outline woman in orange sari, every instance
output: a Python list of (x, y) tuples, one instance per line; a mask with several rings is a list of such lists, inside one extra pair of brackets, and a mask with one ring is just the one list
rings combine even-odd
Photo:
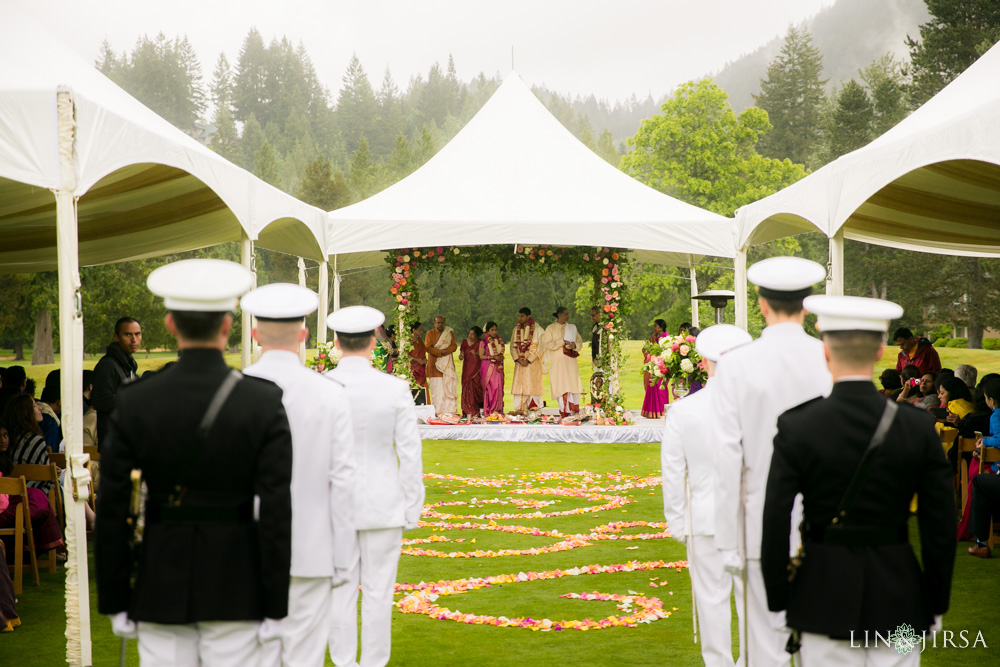
[(481, 362), (479, 354), (479, 349), (483, 332), (478, 326), (474, 326), (469, 331), (467, 339), (463, 340), (460, 346), (459, 359), (462, 363), (461, 378), (461, 406), (463, 415), (470, 416), (479, 416), (480, 411), (483, 407), (483, 390), (481, 376)]
[(481, 364), (481, 378), (483, 390), (483, 400), (484, 414), (503, 413), (504, 363), (504, 355), (505, 347), (504, 342), (497, 332), (497, 324), (492, 321), (486, 323), (484, 339), (480, 342), (479, 353)]

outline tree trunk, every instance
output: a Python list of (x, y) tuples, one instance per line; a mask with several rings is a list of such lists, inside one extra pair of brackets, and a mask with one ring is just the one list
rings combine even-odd
[(32, 366), (38, 365), (53, 364), (54, 360), (51, 311), (46, 309), (39, 312), (36, 316), (36, 320), (34, 337)]
[(17, 340), (13, 342), (14, 361), (24, 361), (23, 340)]
[(980, 324), (974, 323), (968, 327), (967, 349), (982, 349), (982, 344), (984, 331), (984, 327)]

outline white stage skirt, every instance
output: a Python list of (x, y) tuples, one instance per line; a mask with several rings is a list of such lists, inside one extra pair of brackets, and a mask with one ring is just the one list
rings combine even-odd
[(601, 426), (586, 424), (577, 426), (542, 424), (535, 425), (517, 424), (481, 424), (448, 426), (419, 424), (418, 431), (423, 440), (452, 440), (524, 442), (601, 443), (638, 443), (661, 442), (664, 419), (648, 419), (637, 417), (633, 426)]

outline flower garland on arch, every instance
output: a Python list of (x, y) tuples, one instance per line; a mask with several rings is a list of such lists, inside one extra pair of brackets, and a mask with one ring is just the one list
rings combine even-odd
[(625, 401), (617, 375), (624, 360), (624, 342), (627, 338), (624, 318), (630, 305), (629, 294), (624, 277), (632, 266), (625, 249), (604, 247), (562, 247), (543, 244), (535, 246), (516, 245), (512, 254), (507, 246), (442, 246), (391, 250), (386, 259), (391, 271), (392, 285), (389, 291), (397, 305), (398, 335), (401, 362), (393, 372), (416, 388), (409, 363), (412, 344), (409, 327), (419, 320), (420, 295), (415, 278), (418, 270), (443, 269), (455, 272), (473, 273), (485, 262), (497, 266), (502, 274), (512, 274), (527, 271), (577, 271), (594, 279), (593, 301), (601, 311), (601, 347), (594, 365), (605, 373), (607, 389), (603, 407), (612, 412)]

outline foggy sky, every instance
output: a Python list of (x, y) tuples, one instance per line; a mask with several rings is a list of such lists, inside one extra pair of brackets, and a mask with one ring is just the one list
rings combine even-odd
[(170, 38), (186, 34), (200, 57), (204, 83), (209, 82), (220, 51), (235, 65), (242, 42), (251, 26), (256, 26), (266, 42), (285, 36), (307, 48), (322, 83), (330, 89), (334, 101), (351, 54), (356, 52), (377, 91), (388, 65), (398, 87), (404, 92), (411, 77), (426, 72), (435, 61), (445, 65), (450, 52), (454, 56), (459, 77), (466, 81), (481, 72), (506, 74), (511, 68), (511, 46), (514, 50), (514, 68), (529, 85), (540, 84), (563, 93), (597, 96), (611, 101), (652, 94), (656, 100), (684, 81), (717, 71), (728, 62), (785, 33), (790, 22), (798, 23), (832, 4), (833, 0), (512, 0), (485, 2), (481, 0), (283, 0), (18, 0), (22, 7), (89, 61), (94, 62), (105, 37), (117, 53), (132, 49), (138, 37), (163, 32)]

